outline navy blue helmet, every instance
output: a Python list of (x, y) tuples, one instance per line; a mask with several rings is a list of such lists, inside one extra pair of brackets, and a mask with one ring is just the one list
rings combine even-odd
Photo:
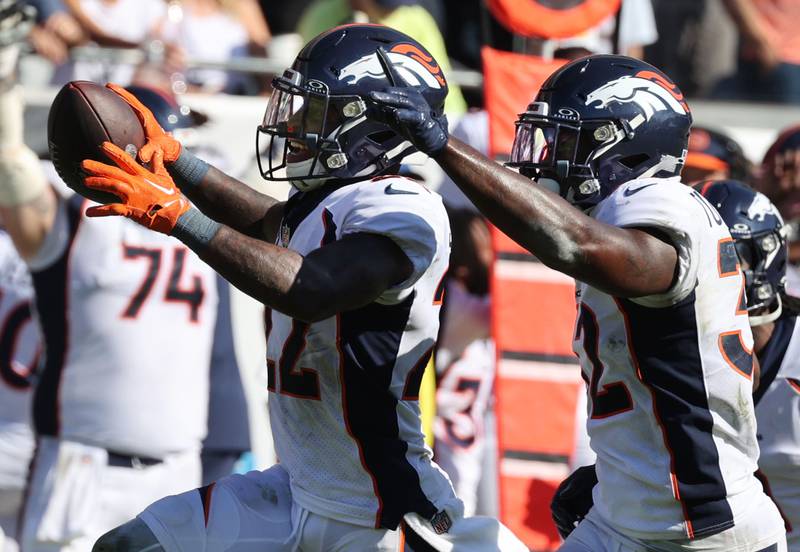
[(780, 316), (782, 309), (781, 297), (785, 289), (788, 252), (786, 238), (787, 229), (778, 210), (767, 197), (741, 182), (732, 180), (700, 182), (695, 187), (717, 210), (728, 227), (735, 244), (736, 251), (743, 268), (748, 309), (751, 325), (758, 325), (775, 320)]
[(197, 112), (193, 112), (188, 106), (179, 104), (175, 97), (163, 90), (148, 86), (140, 85), (130, 85), (125, 88), (144, 104), (153, 114), (160, 126), (167, 132), (172, 132), (178, 129), (191, 128), (203, 123), (204, 115), (199, 121)]
[[(300, 190), (312, 189), (330, 179), (353, 180), (368, 178), (397, 165), (407, 155), (417, 150), (385, 123), (366, 117), (369, 93), (393, 86), (410, 86), (421, 92), (434, 112), (442, 113), (448, 89), (443, 73), (434, 58), (417, 42), (403, 33), (381, 25), (355, 24), (341, 26), (325, 32), (310, 41), (300, 52), (291, 67), (272, 80), (273, 90), (262, 122), (257, 131), (257, 147), (259, 167), (263, 178), (270, 180), (287, 180)], [(392, 66), (406, 82), (395, 82), (388, 65)], [(268, 142), (262, 153), (261, 136), (267, 136)]]
[(534, 100), (516, 122), (516, 133), (509, 166), (518, 168), (523, 175), (538, 179), (544, 186), (553, 181), (558, 192), (574, 205), (584, 209), (594, 206), (625, 182), (641, 177), (669, 177), (679, 175), (685, 159), (692, 117), (690, 110), (677, 86), (662, 72), (643, 61), (620, 55), (591, 55), (568, 63), (549, 77)]

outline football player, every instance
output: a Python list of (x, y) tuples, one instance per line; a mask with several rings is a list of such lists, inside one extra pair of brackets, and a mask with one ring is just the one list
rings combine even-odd
[(752, 166), (740, 146), (735, 140), (723, 133), (716, 130), (698, 125), (692, 125), (688, 146), (688, 151), (681, 175), (682, 181), (691, 184), (702, 181), (730, 179), (748, 182), (752, 179)]
[(787, 270), (787, 290), (792, 295), (800, 295), (800, 126), (795, 125), (782, 130), (768, 149), (762, 161), (758, 189), (763, 193), (775, 204), (786, 219), (788, 229), (789, 255), (789, 264)]
[(448, 86), (436, 62), (414, 39), (379, 25), (348, 25), (323, 33), (303, 47), (291, 68), (273, 80), (274, 89), (257, 136), (268, 141), (261, 172), (267, 179), (288, 180), (294, 187), (286, 203), (258, 193), (193, 156), (158, 126), (149, 112), (121, 88), (109, 85), (138, 111), (149, 141), (138, 154), (149, 170), (109, 143), (103, 148), (118, 167), (85, 160), (86, 186), (118, 195), (119, 203), (93, 207), (90, 216), (126, 215), (146, 227), (181, 239), (231, 282), (272, 309), (267, 318), (267, 364), (271, 426), (280, 463), (267, 470), (223, 478), (212, 485), (156, 502), (132, 521), (98, 540), (94, 550), (140, 550), (191, 551), (205, 549), (248, 550), (396, 550), (404, 540), (415, 549), (526, 550), (523, 544), (493, 518), (462, 518), (463, 508), (445, 474), (433, 462), (419, 426), (418, 388), (437, 334), (442, 282), (448, 264), (450, 231), (441, 198), (417, 183), (391, 174), (414, 146), (384, 124), (366, 118), (366, 95), (390, 83), (386, 65), (396, 63), (433, 112), (441, 115)]
[[(0, 551), (17, 552), (19, 548), (16, 537), (17, 520), (22, 506), (26, 475), (34, 447), (34, 439), (31, 421), (32, 382), (39, 355), (39, 334), (31, 316), (31, 301), (33, 294), (30, 275), (15, 250), (7, 233), (0, 228)], [(23, 39), (33, 24), (34, 13), (17, 0), (1, 0), (0, 5), (0, 99), (14, 83), (14, 73), (18, 50), (17, 41)], [(14, 160), (20, 152), (18, 148), (20, 137), (16, 105), (0, 100), (0, 196), (4, 194), (5, 185), (16, 165)]]
[[(32, 413), (37, 440), (18, 535), (21, 549), (27, 552), (86, 551), (102, 533), (122, 523), (164, 492), (180, 492), (200, 484), (200, 444), (207, 431), (208, 373), (217, 302), (215, 274), (188, 249), (127, 220), (101, 221), (84, 217), (87, 204), (79, 195), (65, 200), (48, 185), (37, 157), (23, 142), (23, 109), (20, 89), (13, 87), (0, 91), (0, 218), (14, 245), (31, 272), (35, 295), (34, 312), (42, 332), (44, 350), (37, 370)], [(13, 406), (2, 400), (2, 409)]]
[(446, 122), (424, 106), (415, 90), (391, 87), (370, 96), (380, 107), (379, 114), (420, 149), (433, 157), (492, 222), (549, 266), (577, 279), (578, 312), (574, 345), (587, 385), (588, 429), (598, 462), (593, 508), (561, 547), (564, 552), (614, 550), (786, 550), (781, 516), (754, 476), (758, 454), (752, 393), (753, 343), (742, 291), (744, 281), (726, 224), (698, 192), (681, 184), (679, 176), (685, 156), (692, 115), (678, 87), (663, 73), (646, 63), (622, 56), (596, 55), (570, 62), (549, 77), (517, 123), (510, 165), (520, 172), (500, 166), (447, 135)]
[(787, 258), (786, 227), (776, 207), (764, 195), (735, 180), (700, 184), (695, 187), (718, 211), (731, 232), (740, 264), (745, 276), (748, 311), (754, 339), (754, 350), (760, 362), (760, 382), (754, 393), (760, 454), (758, 463), (763, 483), (785, 518), (789, 552), (800, 552), (800, 414), (800, 326), (797, 321), (800, 313), (800, 300), (785, 294)]
[[(800, 306), (797, 298), (785, 295), (787, 255), (786, 239), (787, 229), (777, 209), (764, 195), (736, 180), (699, 183), (695, 188), (716, 208), (732, 235), (739, 262), (744, 273), (748, 315), (754, 338), (754, 350), (760, 362), (760, 381), (754, 393), (760, 454), (758, 476), (784, 516), (789, 550), (793, 552), (800, 551), (800, 534), (795, 529), (800, 523), (800, 505), (797, 500), (798, 465), (795, 460), (800, 442), (800, 365), (799, 361), (800, 333), (797, 323)], [(558, 489), (552, 503), (553, 518), (564, 539), (572, 532), (575, 522), (583, 518), (592, 504), (591, 490), (597, 482), (594, 465), (578, 468)]]

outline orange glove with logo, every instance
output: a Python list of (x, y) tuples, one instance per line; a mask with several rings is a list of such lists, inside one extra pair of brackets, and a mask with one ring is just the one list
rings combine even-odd
[(109, 83), (105, 86), (114, 92), (134, 109), (144, 128), (147, 142), (139, 152), (139, 158), (146, 163), (150, 162), (156, 151), (161, 151), (163, 162), (175, 162), (181, 154), (181, 143), (162, 129), (152, 112), (145, 106), (132, 94), (119, 85)]
[(87, 216), (93, 217), (112, 216), (125, 216), (153, 230), (167, 234), (172, 234), (179, 217), (190, 209), (190, 204), (177, 187), (165, 168), (161, 150), (154, 150), (152, 159), (155, 173), (147, 170), (123, 150), (109, 142), (105, 142), (102, 147), (104, 152), (118, 166), (115, 167), (91, 160), (84, 160), (81, 167), (91, 175), (84, 179), (84, 184), (89, 188), (114, 194), (121, 199), (121, 203), (117, 203), (91, 207), (86, 212)]

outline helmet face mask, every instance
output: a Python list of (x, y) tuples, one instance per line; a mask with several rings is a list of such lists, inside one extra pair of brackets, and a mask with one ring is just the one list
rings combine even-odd
[[(290, 180), (294, 181), (317, 180), (346, 164), (347, 158), (338, 140), (341, 134), (363, 121), (367, 106), (358, 95), (329, 95), (327, 84), (316, 80), (305, 81), (300, 73), (288, 68), (283, 75), (273, 80), (273, 93), (268, 103), (263, 120), (257, 131), (257, 145), (259, 170), (264, 178), (270, 180)], [(262, 134), (268, 136), (268, 143), (263, 153), (260, 142)], [(306, 171), (290, 171), (292, 165), (307, 167)], [(287, 176), (281, 177), (276, 173), (287, 168)]]
[(594, 172), (592, 161), (626, 136), (626, 130), (620, 122), (608, 119), (599, 119), (573, 122), (546, 115), (549, 107), (546, 103), (534, 102), (516, 123), (516, 131), (510, 159), (506, 166), (519, 169), (521, 174), (533, 179), (546, 178), (559, 182), (562, 196), (579, 205), (596, 197), (600, 191), (598, 176)]

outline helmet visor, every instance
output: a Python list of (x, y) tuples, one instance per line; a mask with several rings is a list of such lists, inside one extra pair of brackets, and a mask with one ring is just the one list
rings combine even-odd
[[(270, 180), (287, 180), (286, 176), (279, 176), (278, 172), (292, 163), (310, 162), (307, 176), (295, 175), (292, 179), (317, 177), (328, 156), (341, 152), (337, 138), (343, 126), (342, 106), (353, 97), (329, 96), (327, 87), (316, 80), (304, 84), (302, 75), (296, 71), (289, 69), (273, 80), (273, 91), (268, 101), (266, 110), (257, 134), (257, 144), (259, 167), (263, 177)], [(262, 134), (268, 137), (265, 147), (261, 142)]]

